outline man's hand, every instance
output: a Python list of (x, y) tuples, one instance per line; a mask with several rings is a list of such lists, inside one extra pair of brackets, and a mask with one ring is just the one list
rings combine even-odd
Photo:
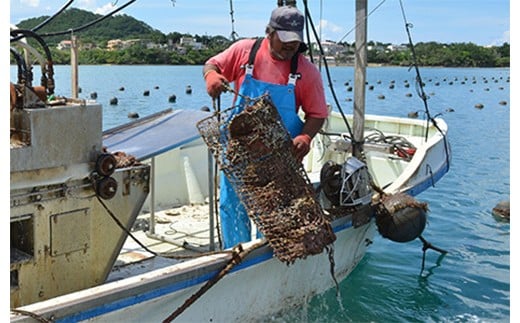
[(293, 139), (293, 148), (295, 156), (298, 161), (298, 162), (302, 162), (303, 159), (310, 149), (311, 138), (309, 135), (305, 134), (300, 134)]
[(210, 96), (214, 98), (218, 97), (221, 93), (221, 92), (225, 90), (224, 85), (224, 84), (228, 84), (228, 82), (226, 78), (215, 70), (209, 70), (205, 75), (205, 80), (206, 84), (207, 92)]

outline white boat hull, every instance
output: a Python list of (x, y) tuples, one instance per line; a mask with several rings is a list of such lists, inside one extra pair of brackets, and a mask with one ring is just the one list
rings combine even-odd
[[(268, 247), (264, 247), (252, 253), (230, 273), (226, 275), (182, 313), (175, 321), (184, 322), (225, 322), (248, 321), (258, 319), (259, 314), (268, 316), (288, 307), (304, 303), (311, 297), (335, 286), (334, 280), (331, 274), (331, 264), (326, 252), (300, 260), (288, 266), (273, 257), (272, 250)], [(63, 322), (87, 321), (92, 322), (157, 322), (165, 320), (223, 267), (231, 259), (228, 253), (199, 258), (144, 274), (24, 307), (19, 309), (46, 317), (53, 316)], [(349, 275), (363, 257), (376, 232), (374, 221), (355, 229), (347, 222), (341, 221), (335, 225), (337, 238), (334, 246), (335, 278), (340, 281)], [(19, 322), (29, 319), (24, 316), (11, 317), (11, 322)], [(256, 241), (244, 245), (245, 249)], [(251, 311), (252, 307), (261, 311)]]

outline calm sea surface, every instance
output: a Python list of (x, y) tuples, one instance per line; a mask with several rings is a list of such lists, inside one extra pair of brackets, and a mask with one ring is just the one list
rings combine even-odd
[[(422, 244), (419, 240), (406, 243), (395, 243), (378, 236), (353, 274), (340, 283), (339, 297), (334, 289), (308, 300), (307, 305), (264, 319), (268, 322), (510, 322), (510, 223), (496, 219), (490, 210), (499, 202), (510, 199), (510, 69), (454, 68), (420, 68), (428, 97), (428, 106), (431, 116), (441, 114), (448, 124), (453, 157), (450, 171), (435, 186), (416, 198), (429, 204), (429, 220), (423, 236), (435, 246), (447, 250), (448, 254), (443, 256), (432, 250), (426, 252), (425, 270), (421, 272)], [(212, 102), (206, 94), (200, 66), (80, 66), (79, 76), (80, 98), (90, 98), (90, 93), (97, 92), (97, 101), (104, 106), (104, 130), (129, 121), (128, 114), (136, 111), (141, 117), (166, 109), (199, 109), (204, 106), (212, 107)], [(397, 67), (379, 67), (367, 69), (367, 82), (375, 88), (367, 91), (366, 113), (406, 117), (409, 112), (419, 111), (419, 118), (424, 117), (424, 105), (415, 92), (415, 71)], [(352, 113), (353, 92), (348, 91), (348, 86), (353, 86), (353, 67), (330, 67), (331, 83), (323, 73), (328, 100), (337, 111), (330, 89), (332, 85), (344, 113)], [(55, 66), (56, 95), (70, 96), (70, 66)], [(222, 108), (229, 106), (232, 94), (223, 94)], [(117, 105), (110, 105), (109, 100), (115, 97), (119, 100)], [(11, 80), (15, 79), (17, 72), (11, 67)], [(168, 99), (172, 95), (176, 95), (176, 103), (170, 103)], [(35, 85), (39, 80), (39, 71), (35, 69)], [(192, 87), (192, 94), (186, 94), (186, 86)], [(483, 104), (483, 109), (476, 109), (475, 104)], [(391, 81), (395, 81), (395, 88), (390, 90)], [(406, 89), (404, 81), (409, 81), (410, 87)], [(150, 91), (150, 96), (144, 96), (144, 91)]]

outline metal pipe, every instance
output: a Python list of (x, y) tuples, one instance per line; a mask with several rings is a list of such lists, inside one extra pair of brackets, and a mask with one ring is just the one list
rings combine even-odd
[(208, 148), (207, 152), (208, 156), (208, 184), (209, 206), (209, 250), (211, 251), (215, 251), (214, 224), (214, 200), (213, 169), (213, 158), (211, 153)]
[(151, 158), (150, 179), (151, 182), (150, 187), (150, 234), (154, 235), (155, 233), (155, 157)]

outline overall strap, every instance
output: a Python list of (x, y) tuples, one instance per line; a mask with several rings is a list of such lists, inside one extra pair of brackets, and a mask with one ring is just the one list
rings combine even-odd
[(296, 80), (301, 78), (301, 74), (300, 73), (296, 73), (297, 71), (298, 64), (299, 52), (297, 52), (291, 59), (291, 70), (289, 75), (288, 84), (290, 84), (295, 85), (296, 81)]
[(248, 63), (240, 67), (245, 69), (245, 74), (247, 75), (251, 75), (252, 77), (253, 71), (253, 66), (256, 55), (259, 48), (263, 39), (263, 37), (261, 37), (256, 39), (255, 43), (253, 45), (249, 55), (248, 62)]
[[(248, 63), (245, 67), (247, 75), (249, 72), (252, 76), (252, 68), (259, 48), (264, 38), (259, 36), (255, 42), (252, 47), (251, 51), (249, 55)], [(291, 59), (290, 75), (289, 76), (288, 84), (295, 84), (297, 79), (301, 78), (301, 74), (295, 73), (297, 72), (298, 64), (299, 50)]]
[(254, 65), (254, 61), (258, 50), (264, 38), (262, 37), (258, 38), (257, 39), (252, 48), (249, 56), (248, 65)]

